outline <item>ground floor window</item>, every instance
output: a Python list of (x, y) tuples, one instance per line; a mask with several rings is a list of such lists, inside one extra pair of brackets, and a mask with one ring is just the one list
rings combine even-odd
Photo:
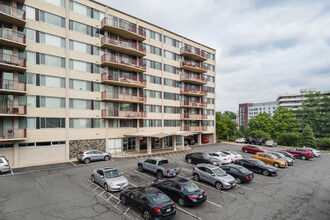
[(180, 136), (176, 136), (176, 145), (178, 146), (182, 145), (182, 141), (181, 143), (182, 140), (182, 137)]
[(172, 141), (172, 136), (168, 136), (166, 137), (165, 138), (165, 147), (172, 147), (173, 146)]
[(114, 139), (108, 139), (108, 152), (113, 153), (120, 153), (122, 152), (123, 140), (122, 138), (118, 138)]
[(126, 151), (135, 150), (135, 145), (136, 147), (135, 141), (135, 137), (131, 138), (123, 138), (123, 151)]

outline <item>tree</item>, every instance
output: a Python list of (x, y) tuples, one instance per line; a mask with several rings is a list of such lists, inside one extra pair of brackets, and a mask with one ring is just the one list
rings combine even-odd
[(307, 99), (303, 101), (301, 109), (296, 110), (296, 115), (299, 123), (304, 124), (308, 124), (313, 130), (316, 137), (330, 137), (330, 97), (324, 94), (318, 93), (313, 93), (305, 95)]
[(270, 140), (271, 138), (270, 134), (262, 130), (255, 130), (251, 132), (251, 136), (254, 138), (261, 138), (265, 140)]
[(274, 139), (277, 139), (281, 134), (285, 133), (289, 133), (297, 131), (297, 126), (298, 126), (293, 110), (281, 107), (279, 107), (275, 112), (272, 118), (268, 131)]
[(233, 136), (236, 134), (237, 130), (237, 125), (234, 121), (233, 123), (231, 116), (230, 118), (227, 114), (222, 114), (219, 112), (217, 112), (216, 115), (216, 125), (217, 137), (220, 138), (225, 138), (228, 140), (229, 140), (229, 136)]
[(271, 123), (272, 119), (270, 118), (269, 114), (265, 113), (261, 113), (257, 115), (257, 116), (250, 119), (248, 125), (251, 132), (258, 130), (263, 130), (261, 131), (269, 132), (271, 129)]
[(300, 137), (299, 142), (299, 146), (302, 147), (304, 146), (308, 147), (312, 147), (312, 148), (316, 147), (316, 140), (313, 134), (313, 132), (309, 125), (307, 125), (303, 131), (303, 132)]
[(277, 141), (279, 145), (291, 146), (294, 147), (298, 146), (299, 139), (300, 137), (300, 133), (298, 132), (294, 132), (290, 133), (283, 133), (278, 136)]
[(227, 115), (232, 119), (236, 119), (236, 114), (233, 112), (229, 111), (225, 111), (224, 114)]

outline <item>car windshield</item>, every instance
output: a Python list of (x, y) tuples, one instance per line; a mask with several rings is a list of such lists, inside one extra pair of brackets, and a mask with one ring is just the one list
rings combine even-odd
[(279, 158), (284, 158), (285, 156), (279, 153), (277, 153), (275, 154), (273, 155), (276, 156)]
[(216, 176), (225, 176), (228, 174), (226, 172), (219, 168), (215, 169), (213, 169), (213, 173), (214, 172)]
[(159, 161), (158, 165), (168, 164), (169, 163), (168, 160), (163, 160)]
[(238, 155), (238, 153), (231, 151), (232, 154), (237, 155)]
[(211, 156), (207, 154), (203, 154), (204, 159), (210, 160), (211, 159), (213, 158)]
[(105, 173), (105, 177), (108, 178), (114, 178), (122, 176), (122, 174), (117, 170), (112, 170), (110, 171), (106, 171)]
[(164, 203), (169, 202), (172, 200), (169, 197), (162, 193), (158, 193), (153, 195), (149, 198), (157, 204), (161, 204)]
[(224, 157), (228, 156), (224, 153), (222, 152), (221, 152), (219, 152), (220, 155)]
[(271, 155), (273, 159), (279, 159), (279, 157), (275, 155)]
[(188, 182), (188, 183), (184, 185), (184, 188), (189, 192), (194, 192), (198, 190), (199, 188), (197, 185), (192, 182)]
[(239, 170), (244, 173), (246, 173), (250, 171), (244, 167), (239, 167), (238, 170)]
[(257, 160), (255, 162), (259, 165), (265, 165), (265, 163), (261, 161)]

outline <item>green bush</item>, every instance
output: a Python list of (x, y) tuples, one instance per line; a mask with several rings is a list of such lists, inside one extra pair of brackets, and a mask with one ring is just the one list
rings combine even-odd
[(235, 141), (237, 138), (237, 136), (230, 136), (229, 139), (229, 141)]
[(330, 138), (328, 138), (324, 137), (326, 138), (321, 138), (317, 141), (316, 145), (317, 143), (317, 148), (323, 150), (329, 150), (330, 148)]
[(284, 133), (280, 134), (278, 138), (277, 139), (278, 144), (281, 145), (296, 147), (298, 145), (299, 137), (300, 139), (300, 134), (298, 132), (294, 132), (292, 133)]
[(262, 130), (256, 130), (251, 132), (251, 136), (254, 138), (261, 138), (265, 140), (270, 140), (271, 138), (270, 134)]

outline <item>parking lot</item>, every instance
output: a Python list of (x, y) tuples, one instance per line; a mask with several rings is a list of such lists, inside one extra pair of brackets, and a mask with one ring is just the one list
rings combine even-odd
[[(137, 171), (137, 158), (115, 159), (105, 162), (93, 162), (89, 164), (70, 163), (28, 168), (13, 169), (13, 173), (0, 175), (0, 219), (110, 219), (143, 219), (140, 215), (126, 206), (119, 203), (119, 193), (107, 193), (99, 186), (90, 181), (90, 175), (92, 170), (99, 167), (113, 167), (123, 172), (125, 177), (129, 180), (131, 186), (148, 186), (155, 178), (154, 174), (146, 172), (141, 173)], [(321, 158), (317, 158), (307, 161), (297, 159), (293, 166), (279, 169), (279, 175), (274, 177), (255, 174), (255, 178), (251, 183), (241, 184), (230, 190), (216, 190), (214, 186), (200, 182), (195, 182), (199, 187), (205, 190), (208, 196), (207, 202), (197, 207), (178, 207), (177, 214), (173, 219), (299, 219), (329, 219), (330, 213), (330, 156), (329, 152), (323, 152)], [(161, 155), (167, 157), (171, 163), (175, 163), (181, 166), (180, 177), (188, 178), (193, 181), (191, 173), (194, 166), (183, 161), (186, 153)], [(244, 157), (251, 157), (252, 155), (241, 152), (242, 145), (234, 144), (218, 144), (193, 147), (191, 151), (198, 151), (207, 152), (231, 149), (236, 151)]]

